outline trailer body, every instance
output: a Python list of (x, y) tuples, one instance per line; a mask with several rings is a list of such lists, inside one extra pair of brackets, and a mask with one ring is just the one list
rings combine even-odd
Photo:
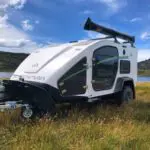
[[(129, 97), (125, 97), (128, 99), (135, 98), (135, 87), (137, 79), (137, 50), (133, 44), (135, 38), (129, 37), (130, 41), (122, 43), (118, 41), (116, 36), (115, 38), (113, 37), (85, 40), (79, 41), (63, 44), (54, 45), (39, 49), (35, 51), (24, 60), (17, 69), (8, 81), (3, 81), (3, 85), (5, 89), (5, 93), (3, 97), (3, 101), (9, 100), (18, 101), (22, 100), (26, 104), (48, 111), (52, 109), (56, 103), (61, 103), (68, 102), (70, 103), (78, 101), (82, 102), (83, 101), (91, 102), (99, 100), (103, 97), (108, 96), (119, 96), (120, 99), (129, 94)], [(119, 37), (125, 37), (125, 41), (127, 39), (127, 35), (123, 35)], [(92, 28), (99, 31), (101, 26), (98, 29)], [(107, 32), (107, 28), (103, 31)]]

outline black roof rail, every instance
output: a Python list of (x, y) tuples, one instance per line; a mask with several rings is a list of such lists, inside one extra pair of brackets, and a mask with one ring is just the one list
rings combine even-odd
[(95, 23), (89, 18), (88, 18), (84, 26), (85, 31), (86, 30), (89, 30), (104, 34), (109, 36), (115, 39), (115, 41), (117, 41), (116, 39), (119, 38), (125, 40), (132, 45), (135, 43), (135, 37), (133, 36), (128, 35), (114, 30), (109, 28), (107, 28), (103, 26), (99, 25)]

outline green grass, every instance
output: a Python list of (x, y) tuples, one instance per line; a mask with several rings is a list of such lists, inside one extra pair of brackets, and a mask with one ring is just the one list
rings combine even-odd
[(81, 108), (71, 108), (67, 114), (68, 115), (62, 115), (59, 113), (54, 119), (47, 117), (33, 121), (21, 121), (19, 118), (19, 112), (8, 113), (0, 113), (0, 149), (15, 150), (28, 150), (32, 149), (39, 150), (98, 150), (102, 149), (109, 150), (146, 150), (150, 149), (150, 87), (150, 83), (138, 83), (137, 86), (137, 100), (131, 104), (119, 107), (112, 105), (102, 105), (104, 106), (96, 105), (98, 106), (92, 105), (91, 109)]

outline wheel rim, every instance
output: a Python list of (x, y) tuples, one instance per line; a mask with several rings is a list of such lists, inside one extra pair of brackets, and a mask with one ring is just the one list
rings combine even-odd
[(24, 118), (28, 119), (32, 117), (33, 113), (32, 109), (28, 108), (24, 109), (24, 110), (22, 114)]

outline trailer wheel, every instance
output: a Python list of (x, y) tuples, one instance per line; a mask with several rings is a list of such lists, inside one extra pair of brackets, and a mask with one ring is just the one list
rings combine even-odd
[(126, 85), (126, 87), (125, 85), (123, 89), (118, 95), (117, 100), (117, 104), (122, 105), (123, 104), (127, 104), (133, 101), (134, 97), (134, 93), (132, 87), (128, 85)]
[(47, 110), (43, 110), (36, 107), (30, 108), (23, 107), (21, 110), (21, 118), (29, 120), (28, 119), (42, 118), (45, 114), (46, 115), (47, 114), (51, 116), (55, 116), (56, 112), (56, 108), (54, 104), (53, 108), (52, 106), (51, 109), (46, 111)]
[(29, 108), (23, 107), (21, 110), (21, 118), (29, 120), (27, 119), (34, 119), (38, 117), (39, 118), (43, 117), (46, 113), (47, 112), (43, 111), (40, 109), (36, 107)]
[(36, 115), (33, 113), (35, 113), (33, 109), (24, 107), (21, 109), (21, 117), (24, 119), (29, 119), (34, 118), (32, 117)]

